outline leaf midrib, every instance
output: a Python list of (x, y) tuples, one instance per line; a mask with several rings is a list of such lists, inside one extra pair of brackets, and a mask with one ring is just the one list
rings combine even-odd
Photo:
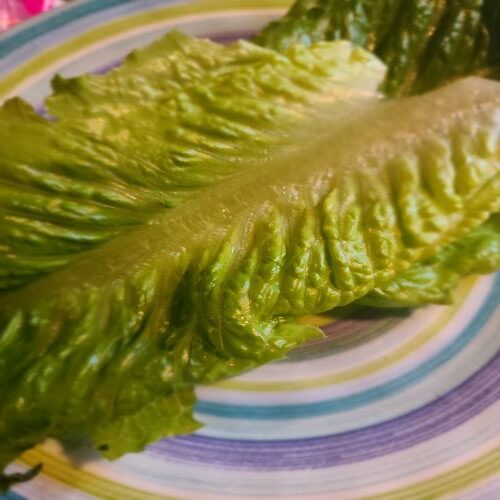
[[(442, 135), (457, 116), (452, 113), (432, 122), (432, 127), (423, 128), (425, 132), (419, 135), (412, 133), (411, 117), (406, 117), (391, 141), (381, 148), (379, 138), (369, 125), (378, 114), (387, 119), (391, 116), (392, 102), (363, 107), (360, 112), (351, 118), (348, 126), (341, 120), (333, 120), (331, 128), (324, 126), (315, 138), (306, 144), (300, 143), (300, 149), (271, 158), (265, 163), (208, 187), (196, 199), (174, 208), (162, 209), (160, 214), (145, 223), (81, 255), (65, 267), (21, 289), (0, 295), (0, 310), (18, 305), (46, 299), (50, 296), (64, 296), (73, 288), (102, 286), (117, 279), (123, 279), (141, 267), (146, 267), (159, 258), (168, 259), (173, 262), (185, 255), (197, 255), (201, 248), (215, 244), (243, 220), (249, 221), (271, 204), (290, 212), (316, 204), (326, 194), (334, 176), (346, 174), (352, 167), (376, 169), (395, 156), (412, 150), (418, 140), (420, 144), (439, 130)], [(482, 105), (475, 104), (474, 98), (460, 110), (460, 118), (466, 120), (467, 114), (478, 114), (500, 101), (500, 96), (485, 96)], [(352, 157), (353, 145), (347, 141), (359, 127), (359, 123), (365, 124), (355, 141), (357, 155)], [(453, 109), (453, 103), (444, 102), (443, 105)], [(332, 156), (336, 159), (335, 170), (331, 164)], [(376, 158), (376, 162), (371, 165), (366, 162)], [(334, 106), (339, 111), (341, 103)]]

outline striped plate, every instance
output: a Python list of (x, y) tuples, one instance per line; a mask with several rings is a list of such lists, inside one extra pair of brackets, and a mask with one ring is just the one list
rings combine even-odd
[[(26, 453), (13, 468), (20, 469), (43, 461), (44, 473), (31, 482), (18, 486), (7, 498), (52, 499), (110, 498), (115, 499), (184, 498), (365, 498), (404, 499), (450, 497), (465, 499), (500, 499), (500, 275), (467, 279), (458, 290), (454, 306), (438, 306), (409, 311), (350, 310), (337, 317), (325, 315), (308, 319), (324, 327), (328, 338), (295, 351), (290, 358), (212, 387), (198, 389), (197, 417), (208, 425), (194, 435), (166, 440), (149, 447), (145, 452), (110, 463), (80, 450), (68, 453), (52, 440)], [(0, 39), (0, 100), (19, 93), (39, 107), (55, 72), (72, 75), (88, 71), (103, 71), (121, 59), (131, 49), (146, 44), (174, 26), (192, 34), (224, 39), (248, 35), (281, 12), (291, 2), (279, 0), (204, 0), (199, 2), (176, 0), (82, 0), (10, 31)]]

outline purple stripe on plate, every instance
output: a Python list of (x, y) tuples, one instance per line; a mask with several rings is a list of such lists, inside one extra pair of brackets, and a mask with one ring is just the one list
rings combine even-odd
[(454, 390), (419, 409), (390, 421), (373, 426), (344, 433), (306, 439), (258, 441), (222, 439), (195, 435), (164, 440), (148, 448), (148, 453), (169, 460), (206, 464), (231, 468), (258, 470), (279, 470), (329, 467), (357, 462), (400, 451), (436, 437), (457, 427), (500, 400), (500, 353), (472, 377)]
[(208, 38), (215, 42), (223, 44), (228, 44), (242, 39), (246, 40), (250, 40), (256, 33), (252, 30), (253, 31), (243, 31), (232, 33), (227, 35), (223, 35), (213, 34), (202, 35), (201, 38)]
[(274, 363), (290, 363), (323, 358), (330, 356), (334, 353), (340, 353), (371, 341), (384, 334), (409, 317), (412, 313), (407, 309), (391, 309), (387, 310), (366, 308), (356, 308), (348, 313), (342, 318), (335, 321), (332, 316), (332, 322), (321, 327), (326, 335), (324, 339), (309, 342), (293, 350), (286, 359)]

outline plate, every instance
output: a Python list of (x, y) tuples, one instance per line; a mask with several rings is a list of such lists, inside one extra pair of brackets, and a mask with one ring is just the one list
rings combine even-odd
[[(463, 499), (500, 498), (500, 275), (466, 279), (459, 288), (452, 306), (433, 306), (414, 310), (384, 311), (347, 309), (340, 314), (311, 317), (307, 320), (323, 327), (328, 337), (297, 350), (287, 359), (210, 387), (199, 387), (196, 417), (207, 425), (194, 435), (159, 441), (140, 454), (129, 455), (115, 462), (104, 461), (85, 450), (65, 451), (59, 443), (51, 440), (24, 454), (11, 468), (19, 470), (43, 461), (45, 470), (34, 481), (17, 486), (6, 498), (53, 499), (80, 499), (94, 497), (124, 499), (173, 498), (376, 498), (393, 499), (434, 498), (445, 495)], [(144, 45), (173, 28), (223, 41), (248, 36), (283, 11), (290, 1), (239, 0), (179, 1), (157, 0), (84, 0), (50, 13), (4, 34), (0, 40), (0, 100), (19, 93), (39, 109), (55, 72), (68, 76), (88, 72), (103, 72), (119, 62), (129, 50)]]

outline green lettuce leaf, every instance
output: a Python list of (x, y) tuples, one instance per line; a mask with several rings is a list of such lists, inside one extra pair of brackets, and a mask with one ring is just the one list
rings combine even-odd
[[(183, 309), (182, 286), (166, 276), (179, 273), (177, 260), (166, 262), (167, 275), (147, 263), (148, 249), (135, 253), (141, 232), (155, 226), (170, 210), (194, 203), (206, 188), (245, 171), (250, 172), (268, 163), (272, 149), (291, 152), (309, 135), (308, 125), (328, 111), (335, 101), (350, 98), (377, 100), (374, 93), (384, 76), (385, 68), (376, 58), (346, 42), (318, 44), (310, 50), (299, 46), (281, 54), (242, 41), (226, 47), (173, 32), (151, 47), (130, 56), (123, 66), (104, 76), (85, 76), (65, 81), (57, 77), (47, 107), (57, 120), (48, 122), (18, 98), (0, 108), (0, 291), (0, 361), (1, 373), (0, 436), (7, 438), (0, 448), (0, 466), (47, 436), (63, 438), (76, 430), (86, 433), (108, 458), (139, 449), (162, 436), (193, 431), (195, 424), (191, 418), (193, 382), (221, 378), (283, 355), (291, 347), (322, 334), (317, 329), (285, 324), (268, 327), (270, 339), (262, 339), (251, 356), (232, 357), (208, 348), (205, 341), (192, 340), (197, 325), (180, 326), (187, 316), (196, 322), (197, 316)], [(69, 305), (56, 300), (39, 313), (35, 301), (11, 308), (8, 290), (19, 289), (19, 294), (61, 273), (57, 283), (41, 285), (47, 298), (72, 276), (75, 267), (86, 261), (93, 261), (91, 275), (104, 277), (109, 294), (97, 296), (83, 285), (82, 294), (68, 291)], [(107, 275), (114, 264), (93, 256), (108, 243), (133, 234), (139, 238), (121, 249), (116, 264), (134, 253), (134, 263), (146, 267), (130, 283)], [(174, 336), (167, 334), (160, 345), (152, 341), (173, 328), (162, 318), (174, 296), (179, 305)], [(140, 357), (148, 368), (125, 367)], [(177, 211), (177, 226), (184, 227), (182, 212)], [(166, 235), (162, 245), (170, 246), (173, 235)], [(262, 293), (272, 294), (272, 288), (262, 284)], [(164, 280), (166, 297), (158, 287)], [(15, 392), (7, 388), (13, 383), (19, 388)], [(268, 272), (275, 273), (271, 259)], [(111, 322), (106, 333), (100, 328)], [(176, 249), (184, 253), (184, 242)]]
[(388, 65), (388, 73), (383, 89), (388, 95), (397, 96), (424, 92), (455, 78), (476, 73), (491, 77), (498, 73), (500, 61), (500, 3), (496, 0), (446, 0), (440, 1), (414, 0), (297, 0), (286, 16), (266, 27), (254, 40), (261, 45), (281, 50), (297, 43), (308, 45), (317, 41), (346, 39), (373, 52)]
[(450, 304), (453, 300), (453, 293), (462, 277), (472, 274), (489, 274), (500, 268), (500, 220), (497, 214), (484, 224), (475, 229), (453, 244), (441, 250), (438, 254), (424, 262), (414, 266), (383, 287), (377, 288), (358, 300), (358, 304), (374, 307), (392, 308), (397, 307), (415, 307), (429, 303), (442, 304)]
[[(376, 53), (388, 66), (387, 78), (382, 89), (389, 95), (402, 95), (426, 91), (454, 78), (475, 72), (491, 78), (500, 79), (500, 2), (492, 0), (429, 2), (425, 0), (398, 1), (298, 0), (283, 18), (268, 25), (255, 39), (257, 43), (280, 50), (297, 43), (307, 46), (321, 40), (347, 39)], [(448, 302), (459, 277), (468, 273), (454, 273), (442, 263), (433, 262), (422, 264), (410, 270), (385, 289), (376, 290), (360, 301), (367, 304), (380, 307), (410, 306)], [(476, 253), (474, 265), (492, 272), (499, 267), (498, 262), (494, 263), (487, 252)], [(443, 250), (444, 261), (452, 254), (463, 252), (466, 259), (472, 253), (467, 250), (468, 241), (456, 247), (456, 251)], [(487, 238), (493, 228), (487, 227), (481, 234), (493, 245), (494, 238)]]
[(0, 291), (26, 284), (65, 265), (98, 245), (151, 220), (165, 209), (181, 205), (196, 197), (205, 187), (261, 163), (269, 150), (307, 133), (302, 127), (310, 109), (317, 109), (323, 102), (372, 94), (384, 76), (385, 68), (376, 58), (346, 42), (318, 44), (310, 50), (297, 46), (281, 54), (242, 41), (226, 47), (204, 40), (196, 40), (180, 33), (172, 33), (142, 51), (134, 52), (121, 67), (103, 76), (83, 76), (66, 81), (56, 77), (54, 95), (48, 99), (47, 108), (59, 119), (52, 123), (39, 116), (21, 100), (9, 101), (0, 112)]
[(162, 438), (183, 434), (190, 434), (202, 426), (192, 418), (192, 410), (195, 400), (194, 390), (191, 386), (187, 388), (175, 388), (169, 396), (162, 396), (146, 404), (135, 413), (119, 417), (96, 427), (92, 437), (96, 448), (105, 458), (115, 459), (127, 453), (143, 451), (145, 446)]
[[(248, 84), (259, 81), (258, 107), (267, 96), (274, 104), (264, 127), (259, 119), (247, 141), (216, 134), (218, 151), (234, 148), (247, 166), (190, 190), (189, 169), (182, 170), (190, 196), (177, 203), (162, 203), (163, 195), (178, 191), (177, 177), (150, 160), (141, 171), (145, 151), (134, 154), (134, 141), (116, 139), (116, 151), (86, 125), (87, 115), (74, 106), (74, 121), (46, 122), (16, 100), (2, 110), (1, 142), (2, 206), (6, 208), (2, 229), (17, 225), (0, 247), (4, 275), (13, 281), (0, 296), (0, 431), (1, 457), (5, 464), (21, 451), (50, 436), (58, 438), (79, 431), (87, 435), (111, 457), (141, 448), (148, 439), (192, 428), (188, 393), (195, 383), (214, 381), (281, 357), (298, 344), (322, 334), (297, 319), (355, 301), (466, 235), (500, 209), (499, 134), (500, 84), (480, 79), (466, 80), (424, 96), (392, 102), (364, 96), (335, 81), (338, 63), (318, 64), (318, 88), (311, 87), (310, 68), (303, 70), (309, 78), (300, 80), (302, 57), (294, 68), (293, 58), (243, 44), (246, 50), (272, 58), (273, 63), (252, 65), (253, 58), (231, 64)], [(165, 422), (131, 437), (130, 444), (120, 439), (122, 428), (132, 431), (150, 425), (165, 405), (182, 413), (171, 429)], [(364, 66), (371, 56), (348, 46), (348, 64)], [(227, 172), (227, 156), (214, 153), (210, 169)], [(208, 76), (202, 85), (225, 92), (229, 81), (217, 87)], [(49, 269), (32, 266), (38, 256), (48, 257)], [(237, 115), (239, 126), (255, 124), (248, 115)], [(219, 117), (220, 108), (212, 104), (202, 112)], [(312, 52), (297, 47), (290, 51), (315, 59)], [(187, 148), (207, 146), (202, 139), (187, 143)], [(83, 238), (95, 227), (104, 230), (94, 238)], [(38, 149), (23, 140), (22, 136), (40, 140)], [(187, 396), (178, 404), (169, 400), (179, 392)], [(255, 147), (254, 133), (262, 137), (263, 148)], [(317, 46), (322, 55), (330, 52), (329, 44)], [(288, 88), (281, 77), (288, 74), (291, 84)], [(60, 259), (51, 261), (57, 248)], [(103, 112), (104, 124), (112, 120)], [(299, 97), (288, 89), (297, 87)], [(159, 169), (147, 176), (149, 167)], [(15, 261), (15, 275), (9, 274)]]

